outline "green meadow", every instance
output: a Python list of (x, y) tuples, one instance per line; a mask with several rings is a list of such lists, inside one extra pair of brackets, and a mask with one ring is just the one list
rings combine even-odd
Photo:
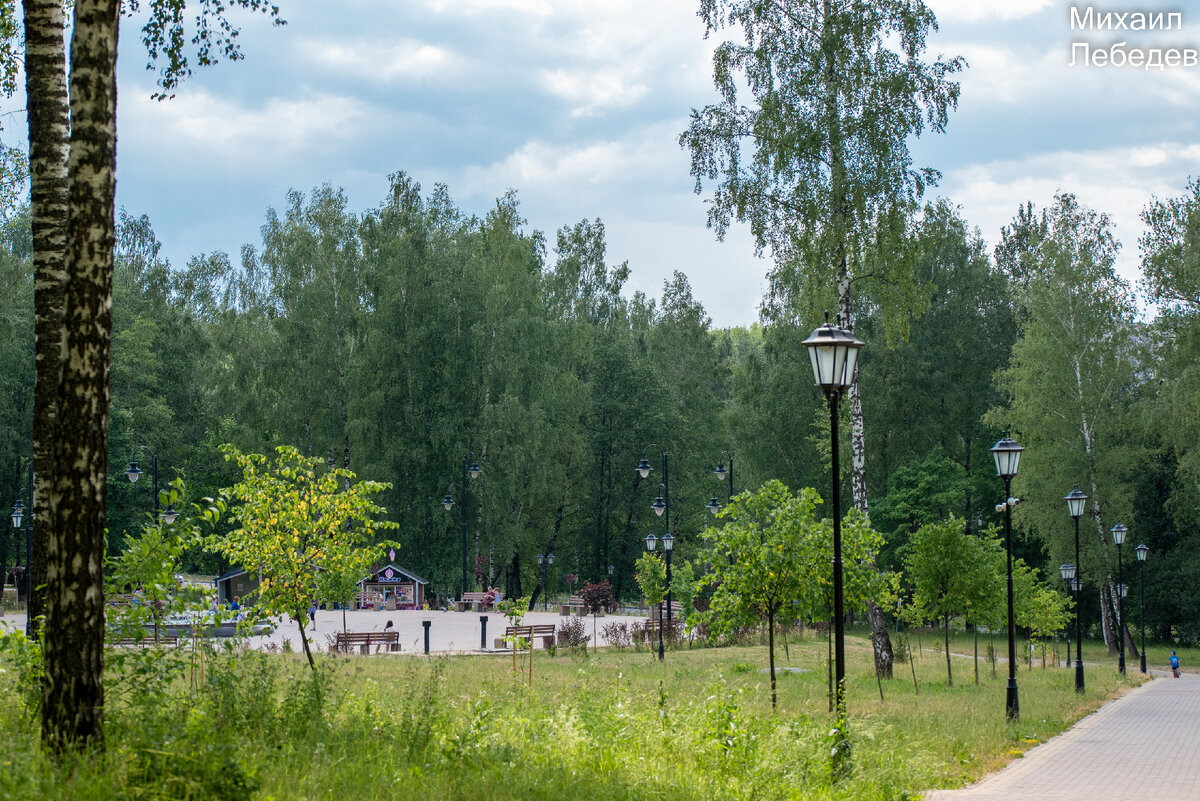
[[(9, 640), (0, 653), (0, 698), (4, 747), (0, 756), (0, 799), (482, 799), (900, 799), (916, 797), (925, 789), (963, 785), (1023, 754), (1142, 679), (1118, 676), (1114, 659), (1088, 668), (1086, 695), (1075, 694), (1071, 670), (1023, 666), (1018, 677), (1022, 718), (1016, 726), (1004, 723), (1005, 666), (980, 662), (980, 684), (974, 685), (971, 659), (954, 655), (955, 686), (946, 683), (945, 659), (934, 633), (911, 638), (914, 662), (897, 662), (894, 678), (876, 682), (865, 632), (853, 632), (847, 640), (851, 771), (835, 782), (830, 777), (826, 639), (812, 633), (777, 645), (779, 711), (771, 713), (766, 647), (756, 641), (726, 648), (676, 647), (660, 662), (646, 649), (543, 652), (523, 653), (512, 655), (322, 657), (314, 674), (299, 655), (225, 650), (206, 654), (125, 652), (110, 658), (105, 755), (94, 760), (70, 759), (58, 767), (41, 753), (27, 678), (31, 655)], [(971, 638), (952, 639), (951, 653), (970, 652)]]

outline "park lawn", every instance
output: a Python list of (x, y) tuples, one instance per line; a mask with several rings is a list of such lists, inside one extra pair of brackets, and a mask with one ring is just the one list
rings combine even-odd
[[(1185, 672), (1200, 672), (1200, 648), (1147, 641), (1147, 670), (1165, 672), (1169, 670), (1168, 658), (1172, 650), (1176, 650), (1181, 660), (1181, 669)], [(1093, 666), (1116, 671), (1118, 664), (1118, 655), (1108, 655), (1103, 641), (1095, 639), (1083, 639), (1085, 669), (1090, 673)], [(913, 649), (923, 651), (926, 656), (935, 651), (940, 657), (943, 637), (940, 629), (914, 629), (906, 633)], [(982, 672), (989, 643), (993, 643), (999, 656), (1005, 659), (1007, 652), (1007, 641), (1003, 632), (997, 632), (994, 637), (985, 632), (979, 635), (979, 653)], [(972, 655), (974, 644), (972, 633), (951, 628), (950, 647), (952, 654)], [(1067, 641), (1061, 638), (1046, 645), (1045, 657), (1048, 664), (1056, 658), (1060, 663), (1067, 659)], [(1022, 673), (1031, 668), (1027, 658), (1028, 640), (1018, 639), (1016, 649)], [(1126, 654), (1128, 672), (1132, 673), (1140, 670), (1140, 660), (1131, 653)], [(1036, 642), (1032, 668), (1041, 668), (1043, 652), (1041, 643)], [(1073, 665), (1075, 657), (1075, 639), (1070, 639), (1070, 652)], [(955, 663), (954, 677), (957, 684), (962, 668)], [(1132, 629), (1136, 642), (1138, 630)]]
[(982, 671), (980, 686), (969, 683), (969, 661), (960, 657), (962, 681), (946, 687), (943, 654), (925, 648), (914, 664), (921, 692), (915, 693), (909, 664), (897, 664), (896, 677), (882, 682), (883, 702), (870, 663), (870, 643), (857, 631), (847, 639), (849, 731), (853, 746), (851, 775), (835, 783), (830, 777), (824, 638), (810, 636), (777, 651), (779, 666), (807, 671), (778, 673), (779, 711), (772, 713), (765, 646), (672, 649), (661, 664), (646, 650), (606, 650), (587, 655), (535, 652), (530, 686), (527, 654), (519, 654), (516, 673), (509, 655), (426, 658), (407, 655), (324, 658), (316, 681), (297, 655), (244, 654), (210, 659), (199, 690), (177, 680), (157, 690), (148, 671), (114, 680), (107, 733), (109, 754), (95, 764), (57, 770), (38, 752), (33, 721), (12, 712), (21, 706), (13, 684), (0, 675), (0, 702), (8, 751), (0, 760), (0, 798), (95, 799), (138, 798), (375, 799), (417, 796), (442, 799), (903, 799), (929, 788), (964, 784), (1041, 742), (1137, 682), (1102, 669), (1091, 670), (1087, 695), (1077, 696), (1065, 668), (1020, 672), (1022, 718), (1014, 727), (1004, 724), (1004, 676)]

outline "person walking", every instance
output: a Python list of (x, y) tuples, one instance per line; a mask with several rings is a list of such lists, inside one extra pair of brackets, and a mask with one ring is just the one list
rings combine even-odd
[(1172, 650), (1169, 661), (1174, 677), (1179, 678), (1180, 674), (1179, 670), (1180, 662), (1175, 650)]

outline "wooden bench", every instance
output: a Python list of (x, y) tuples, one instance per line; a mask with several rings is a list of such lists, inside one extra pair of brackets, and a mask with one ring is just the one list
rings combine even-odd
[(380, 646), (386, 646), (389, 651), (400, 651), (399, 632), (394, 629), (380, 632), (336, 632), (336, 649), (341, 652), (349, 653), (352, 646), (358, 646), (361, 654), (369, 654), (371, 645), (375, 645), (377, 653)]
[(482, 592), (464, 592), (460, 600), (455, 601), (455, 610), (461, 612), (471, 610), (489, 612), (490, 608), (494, 603), (490, 593)]
[(555, 642), (555, 624), (540, 624), (526, 626), (506, 627), (504, 637), (495, 639), (495, 648), (500, 649), (504, 648), (507, 642), (511, 642), (513, 638), (523, 638), (532, 645), (535, 637), (541, 637), (544, 648), (549, 649)]
[(110, 643), (113, 646), (127, 647), (138, 646), (142, 647), (169, 646), (177, 646), (179, 643), (179, 637), (174, 635), (163, 635), (156, 641), (152, 634), (140, 639), (133, 637), (124, 637), (116, 639)]
[(584, 599), (580, 596), (570, 596), (567, 602), (560, 605), (559, 616), (569, 616), (573, 613), (579, 615), (584, 614)]
[[(649, 609), (649, 617), (653, 620), (658, 620), (660, 616), (660, 608), (665, 616), (666, 606), (665, 600), (662, 604), (651, 605)], [(681, 617), (683, 612), (683, 606), (680, 602), (672, 600), (671, 605), (671, 610), (670, 614), (673, 619)]]

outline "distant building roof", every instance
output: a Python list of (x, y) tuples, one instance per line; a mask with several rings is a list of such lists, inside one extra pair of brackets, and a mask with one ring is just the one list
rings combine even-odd
[(369, 582), (386, 582), (391, 581), (398, 582), (406, 580), (410, 580), (424, 585), (429, 583), (414, 573), (393, 563), (389, 563), (371, 571), (360, 583)]

